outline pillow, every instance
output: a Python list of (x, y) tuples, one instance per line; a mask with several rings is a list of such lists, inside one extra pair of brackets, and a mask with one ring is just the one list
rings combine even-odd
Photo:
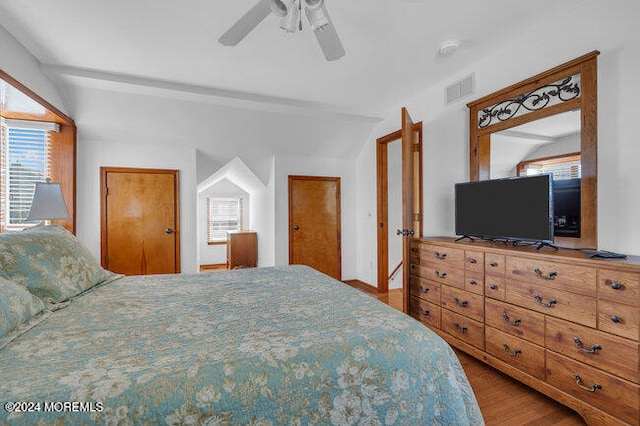
[(43, 301), (30, 293), (23, 287), (10, 281), (0, 277), (0, 337), (4, 336), (45, 309)]
[(92, 287), (116, 276), (102, 268), (88, 250), (75, 236), (59, 225), (51, 225), (31, 228), (18, 232), (7, 232), (0, 234), (0, 272), (6, 278), (25, 287), (33, 294), (50, 303), (62, 302)]

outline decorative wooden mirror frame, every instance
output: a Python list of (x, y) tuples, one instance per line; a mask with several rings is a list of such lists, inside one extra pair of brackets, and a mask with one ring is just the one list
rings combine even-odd
[(594, 51), (585, 55), (523, 81), (467, 104), (470, 111), (470, 181), (489, 179), (490, 166), (491, 134), (546, 117), (572, 110), (581, 109), (581, 238), (556, 237), (556, 244), (568, 247), (597, 248), (597, 57), (600, 51)]

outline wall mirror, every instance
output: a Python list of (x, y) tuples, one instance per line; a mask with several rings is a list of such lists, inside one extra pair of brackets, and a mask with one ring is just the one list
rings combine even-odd
[(554, 227), (556, 245), (568, 247), (597, 248), (597, 57), (599, 52), (595, 51), (468, 104), (470, 111), (470, 181), (547, 173), (552, 173), (554, 177)]

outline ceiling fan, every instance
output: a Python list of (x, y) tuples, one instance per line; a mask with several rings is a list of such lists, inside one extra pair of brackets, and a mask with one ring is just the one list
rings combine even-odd
[(243, 39), (268, 16), (272, 13), (281, 18), (280, 27), (288, 32), (302, 31), (302, 17), (303, 9), (319, 44), (327, 60), (332, 61), (339, 59), (345, 55), (345, 51), (324, 4), (324, 0), (259, 0), (245, 15), (220, 37), (218, 41), (224, 46), (235, 46)]

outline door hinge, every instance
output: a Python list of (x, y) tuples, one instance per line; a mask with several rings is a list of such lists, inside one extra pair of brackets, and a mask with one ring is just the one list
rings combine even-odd
[(109, 187), (105, 187), (105, 195), (108, 196), (109, 196)]
[(415, 152), (419, 152), (420, 150), (420, 145), (419, 143), (415, 143), (414, 145), (413, 143), (413, 151)]
[(422, 219), (422, 214), (416, 213), (414, 215), (414, 222), (420, 222)]

